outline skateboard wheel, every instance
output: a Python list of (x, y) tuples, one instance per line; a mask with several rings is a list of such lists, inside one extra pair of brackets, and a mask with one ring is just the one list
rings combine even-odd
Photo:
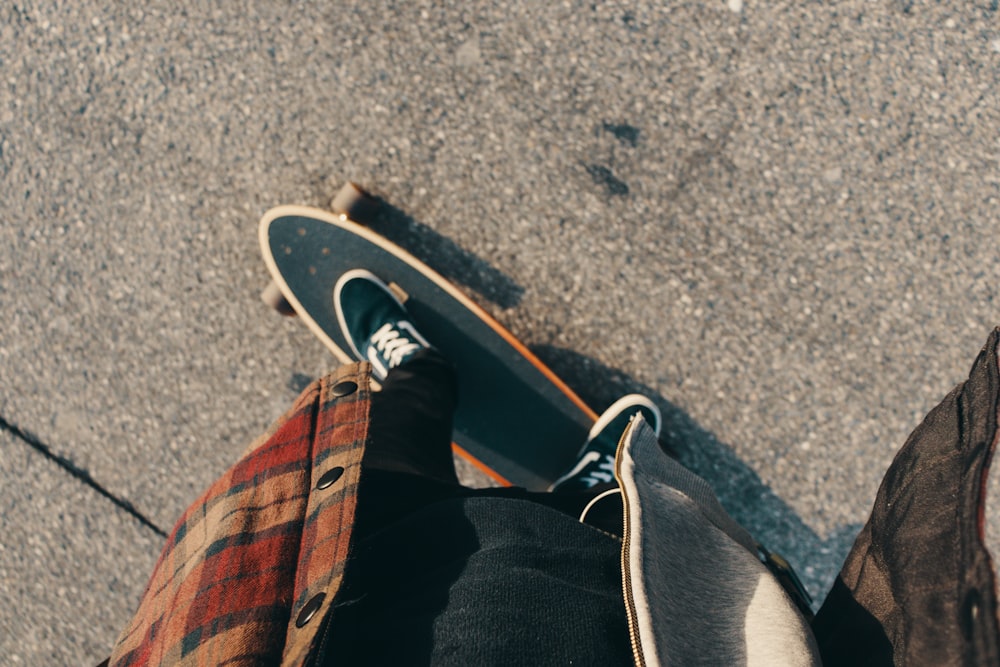
[(263, 302), (284, 316), (295, 316), (296, 313), (294, 309), (284, 296), (278, 286), (275, 282), (271, 282), (261, 293), (261, 298)]
[(330, 204), (331, 210), (335, 213), (343, 215), (356, 222), (364, 222), (372, 220), (378, 212), (378, 201), (359, 186), (351, 182), (347, 182), (332, 200)]

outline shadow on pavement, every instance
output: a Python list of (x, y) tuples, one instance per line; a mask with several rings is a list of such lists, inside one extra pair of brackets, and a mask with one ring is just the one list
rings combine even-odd
[(371, 213), (356, 221), (403, 248), (453, 283), (469, 288), (479, 295), (502, 308), (509, 308), (519, 305), (525, 290), (505, 275), (474, 255), (464, 250), (458, 245), (379, 197), (373, 197), (375, 204)]

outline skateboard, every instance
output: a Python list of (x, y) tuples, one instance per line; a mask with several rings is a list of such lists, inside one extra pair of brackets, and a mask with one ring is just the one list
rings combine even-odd
[(387, 283), (404, 304), (420, 332), (454, 364), (458, 379), (458, 406), (454, 419), (453, 450), (499, 484), (544, 490), (572, 465), (598, 415), (505, 327), (456, 286), (402, 248), (351, 218), (368, 219), (377, 211), (377, 200), (349, 182), (332, 201), (333, 212), (301, 206), (281, 206), (266, 212), (259, 225), (261, 250), (273, 282), (262, 294), (262, 299), (283, 314), (297, 315), (343, 364), (356, 361), (339, 328), (333, 301), (333, 289), (338, 278), (349, 269), (367, 269)]

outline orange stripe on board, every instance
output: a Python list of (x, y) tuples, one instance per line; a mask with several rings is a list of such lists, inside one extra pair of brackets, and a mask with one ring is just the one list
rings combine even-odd
[(457, 444), (453, 442), (452, 447), (453, 451), (480, 471), (502, 486), (509, 487), (514, 485), (511, 482), (482, 462)]

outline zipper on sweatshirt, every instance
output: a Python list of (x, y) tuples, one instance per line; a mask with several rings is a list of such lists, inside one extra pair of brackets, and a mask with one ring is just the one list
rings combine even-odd
[(621, 464), (625, 443), (630, 436), (634, 426), (634, 419), (625, 430), (619, 442), (618, 453), (616, 457), (615, 472), (619, 486), (622, 491), (623, 521), (621, 559), (621, 568), (623, 584), (623, 593), (631, 646), (636, 667), (645, 667), (645, 662), (638, 630), (638, 614), (635, 603), (630, 568), (631, 528), (629, 506), (629, 496), (625, 491), (622, 481)]

